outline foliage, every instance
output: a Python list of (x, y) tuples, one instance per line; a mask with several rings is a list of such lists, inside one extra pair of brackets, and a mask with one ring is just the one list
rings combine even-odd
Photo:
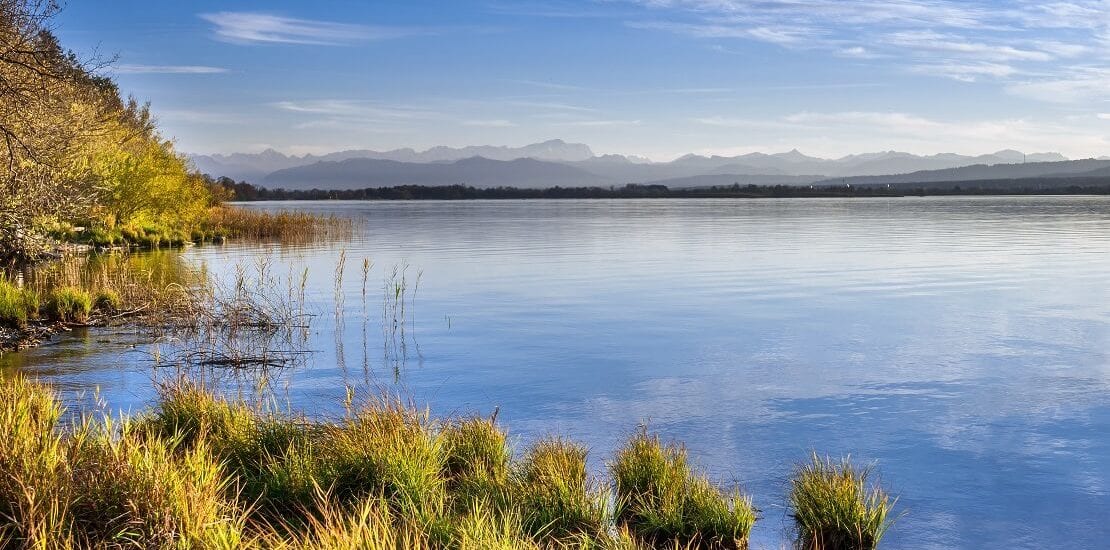
[(77, 237), (76, 225), (87, 228), (83, 239), (98, 245), (114, 245), (120, 226), (155, 222), (185, 235), (204, 220), (210, 207), (216, 202), (209, 179), (193, 172), (186, 161), (158, 133), (148, 107), (132, 99), (124, 100), (114, 82), (100, 73), (104, 65), (98, 59), (82, 60), (61, 46), (49, 29), (60, 7), (53, 0), (0, 0), (0, 88), (0, 237), (0, 262), (12, 263), (33, 260), (51, 246), (49, 237)]

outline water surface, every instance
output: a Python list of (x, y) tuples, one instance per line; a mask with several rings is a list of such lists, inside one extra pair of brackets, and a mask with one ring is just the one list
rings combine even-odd
[[(1100, 548), (1110, 537), (1110, 289), (1110, 199), (1078, 197), (967, 198), (285, 203), (251, 204), (250, 208), (292, 208), (359, 218), (360, 228), (354, 241), (299, 248), (234, 244), (187, 250), (187, 259), (219, 275), (266, 256), (280, 272), (310, 271), (308, 299), (315, 313), (308, 362), (275, 375), (282, 394), (294, 408), (318, 415), (337, 414), (346, 385), (396, 391), (443, 414), (490, 413), (496, 406), (519, 446), (542, 434), (566, 434), (588, 443), (598, 472), (614, 447), (643, 421), (666, 437), (685, 441), (695, 461), (721, 480), (742, 485), (764, 512), (752, 538), (754, 548), (780, 548), (790, 524), (783, 505), (790, 468), (812, 450), (877, 463), (886, 487), (900, 496), (899, 509), (906, 512), (884, 543), (888, 548)], [(152, 398), (153, 348), (135, 331), (94, 331), (0, 361), (52, 380), (77, 404), (101, 399), (114, 409), (139, 410)], [(401, 343), (382, 323), (383, 284), (393, 267), (407, 263), (410, 292), (420, 278)], [(335, 268), (342, 250), (347, 255), (341, 295), (342, 322), (336, 320)], [(362, 259), (373, 259), (367, 301), (362, 299)]]

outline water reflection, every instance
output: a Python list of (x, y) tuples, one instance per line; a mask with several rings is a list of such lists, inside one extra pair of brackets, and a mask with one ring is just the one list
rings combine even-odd
[[(266, 257), (275, 267), (305, 277), (304, 308), (314, 316), (306, 341), (312, 354), (302, 367), (280, 370), (269, 381), (292, 406), (312, 414), (338, 414), (349, 387), (402, 393), (442, 414), (499, 411), (519, 442), (551, 431), (569, 434), (591, 445), (595, 465), (640, 422), (689, 445), (692, 457), (721, 479), (737, 481), (753, 494), (765, 516), (754, 532), (754, 547), (779, 548), (788, 518), (781, 506), (791, 465), (813, 449), (875, 461), (909, 513), (888, 536), (891, 548), (988, 548), (1101, 547), (1110, 534), (1102, 518), (1110, 507), (1110, 353), (1110, 199), (1037, 197), (940, 199), (313, 203), (303, 208), (360, 218), (359, 231), (350, 242), (298, 247), (228, 245), (190, 249), (183, 259), (216, 277), (233, 278), (236, 265)], [(74, 391), (100, 386), (102, 398), (117, 408), (138, 408), (151, 397), (150, 347), (139, 334), (122, 331), (80, 334), (52, 346), (1, 359), (9, 366), (39, 373)], [(398, 284), (412, 291), (408, 302), (389, 301)]]

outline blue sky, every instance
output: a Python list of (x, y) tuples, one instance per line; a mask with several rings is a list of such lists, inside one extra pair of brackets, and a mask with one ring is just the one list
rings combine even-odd
[(56, 22), (63, 43), (81, 53), (119, 56), (111, 70), (125, 92), (151, 102), (165, 132), (184, 152), (249, 152), (271, 147), (287, 153), (318, 153), (344, 149), (523, 144), (555, 138), (587, 143), (600, 153), (638, 154), (662, 161), (687, 152), (726, 154), (797, 149), (822, 157), (892, 149), (920, 153), (954, 152), (978, 154), (1009, 147), (1027, 151), (1058, 151), (1073, 157), (1110, 155), (1110, 0), (1051, 1), (841, 0), (552, 0), (156, 2), (70, 2)]

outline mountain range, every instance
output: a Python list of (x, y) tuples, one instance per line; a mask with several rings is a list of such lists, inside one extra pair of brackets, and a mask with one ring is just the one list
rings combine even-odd
[(351, 150), (319, 155), (292, 156), (269, 150), (254, 154), (198, 155), (189, 156), (197, 169), (215, 177), (223, 176), (272, 188), (301, 189), (341, 189), (406, 185), (435, 185), (464, 184), (479, 187), (511, 186), (525, 188), (623, 185), (628, 183), (659, 184), (676, 187), (741, 184), (774, 185), (800, 185), (816, 183), (887, 183), (930, 182), (1051, 176), (1070, 177), (1110, 168), (1110, 158), (1071, 161), (1057, 153), (1024, 153), (1008, 149), (977, 157), (950, 153), (924, 156), (895, 151), (850, 155), (834, 159), (812, 157), (795, 150), (776, 154), (752, 153), (735, 156), (686, 155), (669, 162), (654, 162), (638, 157), (618, 155), (597, 155), (585, 144), (552, 140), (520, 147), (478, 146), (455, 148), (441, 146), (422, 151), (401, 148), (389, 151)]

